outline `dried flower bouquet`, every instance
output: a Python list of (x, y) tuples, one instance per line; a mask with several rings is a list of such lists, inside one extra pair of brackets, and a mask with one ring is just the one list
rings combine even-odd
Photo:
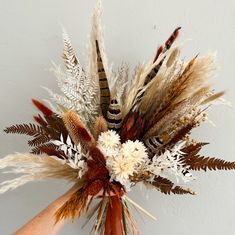
[[(53, 102), (49, 107), (34, 98), (33, 103), (41, 113), (33, 117), (35, 123), (13, 125), (5, 129), (5, 133), (25, 134), (33, 138), (27, 142), (32, 148), (30, 153), (9, 155), (4, 158), (0, 159), (0, 169), (8, 168), (7, 173), (21, 173), (21, 176), (12, 180), (5, 181), (0, 184), (0, 194), (16, 188), (30, 181), (50, 179), (64, 179), (77, 183), (77, 190), (65, 204), (55, 213), (55, 221), (70, 217), (74, 219), (84, 213), (88, 213), (88, 217), (97, 216), (92, 233), (109, 235), (138, 234), (135, 222), (128, 208), (130, 203), (151, 217), (149, 213), (134, 202), (126, 195), (129, 190), (138, 183), (142, 183), (155, 189), (165, 194), (195, 194), (191, 189), (177, 185), (179, 181), (185, 184), (194, 179), (193, 170), (230, 170), (235, 169), (235, 163), (199, 155), (201, 148), (208, 143), (203, 143), (190, 138), (191, 131), (207, 119), (206, 110), (215, 100), (219, 100), (224, 92), (214, 93), (210, 84), (210, 80), (215, 68), (213, 55), (200, 56), (196, 55), (188, 62), (181, 59), (180, 46), (172, 46), (179, 34), (180, 27), (175, 30), (164, 44), (160, 46), (153, 61), (137, 66), (132, 77), (129, 76), (129, 69), (124, 63), (115, 74), (108, 66), (104, 48), (103, 35), (100, 19), (101, 15), (99, 3), (93, 12), (90, 40), (89, 62), (86, 68), (82, 67), (74, 51), (67, 33), (63, 31), (63, 40), (64, 46), (63, 57), (65, 70), (55, 65), (53, 70), (57, 78), (58, 85), (63, 94), (57, 94), (47, 88)], [(91, 207), (92, 200), (99, 192), (103, 192), (95, 207)]]

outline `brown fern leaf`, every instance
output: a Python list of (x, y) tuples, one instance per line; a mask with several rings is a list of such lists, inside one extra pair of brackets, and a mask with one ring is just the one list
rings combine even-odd
[(57, 146), (51, 143), (47, 143), (37, 146), (35, 146), (35, 147), (31, 149), (31, 153), (36, 154), (40, 154), (45, 153), (49, 155), (50, 155), (52, 154), (48, 154), (47, 151), (48, 148), (52, 150), (53, 149), (58, 151)]
[(165, 194), (172, 194), (170, 193), (177, 194), (188, 194), (195, 195), (195, 193), (190, 189), (183, 189), (183, 188), (179, 186), (175, 186), (174, 183), (167, 179), (160, 176), (157, 176), (151, 184), (151, 185), (155, 187), (161, 192)]
[(67, 157), (64, 153), (63, 151), (59, 150), (57, 146), (53, 144), (49, 143), (48, 144), (42, 145), (38, 147), (42, 154), (43, 153), (44, 153), (50, 156), (56, 156), (61, 159), (66, 159)]
[(189, 155), (192, 156), (198, 154), (202, 147), (210, 143), (202, 142), (201, 142), (194, 144), (194, 143), (189, 145), (182, 149), (182, 153), (183, 152), (189, 156)]
[(6, 133), (19, 134), (23, 134), (36, 137), (37, 136), (45, 133), (44, 129), (40, 126), (30, 123), (28, 124), (19, 124), (13, 125), (9, 127), (8, 127), (4, 130)]
[(51, 140), (50, 136), (46, 135), (48, 134), (42, 134), (44, 135), (39, 135), (33, 139), (29, 141), (28, 140), (28, 145), (31, 146), (37, 146), (45, 143)]
[(186, 156), (182, 159), (182, 163), (188, 166), (190, 170), (196, 170), (194, 171), (205, 170), (203, 171), (210, 170), (231, 170), (235, 169), (235, 161), (233, 162), (229, 162), (222, 159), (207, 157), (198, 155), (194, 155), (192, 156)]

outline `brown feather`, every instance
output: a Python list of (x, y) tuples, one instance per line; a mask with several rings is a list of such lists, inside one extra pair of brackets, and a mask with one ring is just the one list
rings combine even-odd
[(110, 91), (107, 76), (104, 67), (100, 51), (98, 42), (96, 39), (96, 43), (97, 61), (97, 66), (99, 79), (100, 93), (100, 104), (102, 113), (105, 118), (106, 118), (109, 105), (110, 101)]

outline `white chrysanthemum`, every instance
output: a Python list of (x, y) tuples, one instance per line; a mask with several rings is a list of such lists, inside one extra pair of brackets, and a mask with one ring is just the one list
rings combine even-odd
[(143, 162), (144, 160), (148, 158), (147, 151), (147, 150), (143, 143), (137, 140), (133, 142), (133, 141), (128, 140), (128, 141), (122, 144), (121, 154), (126, 158), (131, 159), (129, 158), (133, 158), (132, 162), (133, 161), (136, 164)]
[(110, 157), (116, 157), (120, 155), (120, 148), (106, 148), (102, 146), (98, 146), (101, 151), (107, 159)]
[(130, 184), (129, 176), (133, 175), (134, 171), (135, 173), (135, 168), (136, 162), (129, 158), (125, 158), (124, 156), (120, 155), (116, 157), (112, 157), (108, 158), (106, 163), (108, 168), (109, 168), (111, 177), (111, 180), (115, 180), (120, 182), (126, 189), (129, 188), (131, 183)]
[(126, 158), (123, 156), (116, 156), (118, 157), (110, 158), (107, 161), (107, 165), (111, 168), (115, 175), (115, 178), (129, 178), (129, 175), (131, 175), (134, 173), (135, 169), (136, 162), (128, 158)]
[(111, 149), (107, 150), (103, 149), (104, 152), (106, 152), (107, 161), (106, 163), (111, 175), (111, 180), (115, 180), (120, 182), (127, 190), (130, 189), (131, 183), (129, 179), (129, 177), (133, 175), (134, 173), (138, 172), (139, 168), (141, 165), (141, 163), (145, 161), (148, 156), (147, 154), (147, 150), (143, 144), (139, 141), (132, 141), (128, 140), (128, 141), (124, 143), (118, 148), (110, 150)]
[(117, 148), (120, 144), (120, 137), (116, 132), (112, 130), (107, 130), (109, 131), (103, 132), (99, 135), (97, 143), (98, 145), (98, 147), (103, 148)]

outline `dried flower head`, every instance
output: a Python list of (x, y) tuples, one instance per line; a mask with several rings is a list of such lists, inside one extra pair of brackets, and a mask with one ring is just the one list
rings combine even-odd
[(107, 130), (109, 131), (103, 132), (99, 135), (97, 143), (98, 145), (99, 146), (103, 148), (115, 148), (119, 147), (120, 143), (120, 137), (116, 132), (112, 130)]

